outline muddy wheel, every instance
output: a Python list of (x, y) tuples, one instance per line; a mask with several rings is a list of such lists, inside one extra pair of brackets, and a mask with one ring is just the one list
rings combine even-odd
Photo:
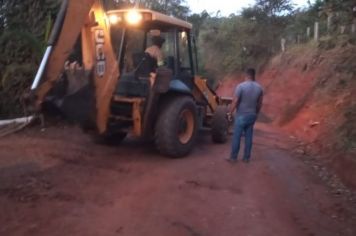
[(214, 143), (226, 143), (228, 138), (229, 124), (229, 122), (227, 118), (227, 107), (223, 106), (218, 106), (212, 118), (212, 128), (211, 126), (212, 139)]
[(157, 149), (163, 154), (175, 158), (177, 158), (185, 156), (192, 150), (196, 140), (198, 124), (197, 123), (197, 114), (196, 107), (194, 102), (191, 98), (187, 97), (176, 97), (164, 106), (158, 118), (155, 129), (155, 142)]
[(112, 146), (118, 145), (126, 138), (127, 134), (128, 133), (120, 132), (118, 133), (111, 134), (97, 135), (93, 136), (93, 141), (98, 144)]

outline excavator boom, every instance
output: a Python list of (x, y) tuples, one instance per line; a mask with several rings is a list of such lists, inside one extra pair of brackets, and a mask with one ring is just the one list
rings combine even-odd
[(64, 0), (57, 18), (46, 52), (34, 82), (31, 89), (36, 96), (35, 107), (39, 110), (47, 94), (51, 90), (63, 71), (65, 63), (71, 53), (74, 46), (81, 34), (83, 64), (85, 71), (93, 71), (90, 79), (95, 87), (96, 113), (96, 125), (99, 133), (105, 133), (111, 97), (119, 76), (119, 70), (117, 61), (112, 47), (109, 26), (107, 21), (105, 12), (100, 0)]

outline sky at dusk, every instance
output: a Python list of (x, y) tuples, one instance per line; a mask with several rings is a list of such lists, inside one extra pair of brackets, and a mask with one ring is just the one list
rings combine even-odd
[[(207, 10), (210, 13), (216, 12), (220, 10), (221, 14), (225, 16), (227, 16), (232, 13), (238, 13), (242, 8), (247, 7), (254, 4), (256, 0), (219, 0), (215, 1), (211, 0), (187, 0), (187, 2), (191, 9), (193, 13), (199, 13), (203, 11), (203, 10)], [(293, 0), (293, 3), (298, 7), (308, 6), (307, 5), (308, 0)], [(311, 0), (312, 3), (315, 0)]]

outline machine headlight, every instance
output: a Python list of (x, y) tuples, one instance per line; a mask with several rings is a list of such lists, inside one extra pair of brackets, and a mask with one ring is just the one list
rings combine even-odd
[(131, 10), (129, 11), (128, 11), (125, 17), (127, 23), (132, 25), (136, 25), (140, 23), (143, 19), (143, 15), (137, 11), (135, 10)]
[(111, 15), (110, 14), (109, 19), (110, 24), (114, 25), (119, 23), (121, 21), (121, 17), (120, 17), (116, 15)]

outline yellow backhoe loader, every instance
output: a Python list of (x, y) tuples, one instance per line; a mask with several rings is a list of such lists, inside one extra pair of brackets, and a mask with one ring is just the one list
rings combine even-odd
[[(33, 107), (39, 113), (43, 110), (48, 99), (58, 96), (55, 89), (67, 73), (67, 84), (64, 99), (56, 104), (70, 115), (76, 113), (79, 121), (86, 127), (94, 131), (104, 139), (119, 142), (123, 140), (128, 133), (153, 140), (157, 148), (162, 154), (173, 157), (181, 157), (186, 155), (193, 149), (198, 131), (204, 128), (211, 129), (213, 142), (222, 143), (227, 140), (229, 122), (226, 116), (226, 106), (230, 101), (218, 97), (208, 86), (206, 80), (197, 75), (197, 60), (196, 49), (191, 31), (193, 26), (188, 22), (147, 9), (133, 8), (107, 11), (100, 0), (64, 0), (52, 31), (48, 46), (31, 89)], [(161, 50), (165, 58), (163, 66), (157, 66), (151, 56), (144, 52), (150, 45), (150, 38), (159, 35), (166, 40)], [(80, 52), (76, 59), (76, 70), (67, 70), (74, 63), (69, 59), (73, 53), (73, 48), (79, 48)], [(68, 83), (72, 85), (79, 84), (75, 89), (68, 89)], [(69, 101), (68, 97), (77, 98), (77, 103)]]

